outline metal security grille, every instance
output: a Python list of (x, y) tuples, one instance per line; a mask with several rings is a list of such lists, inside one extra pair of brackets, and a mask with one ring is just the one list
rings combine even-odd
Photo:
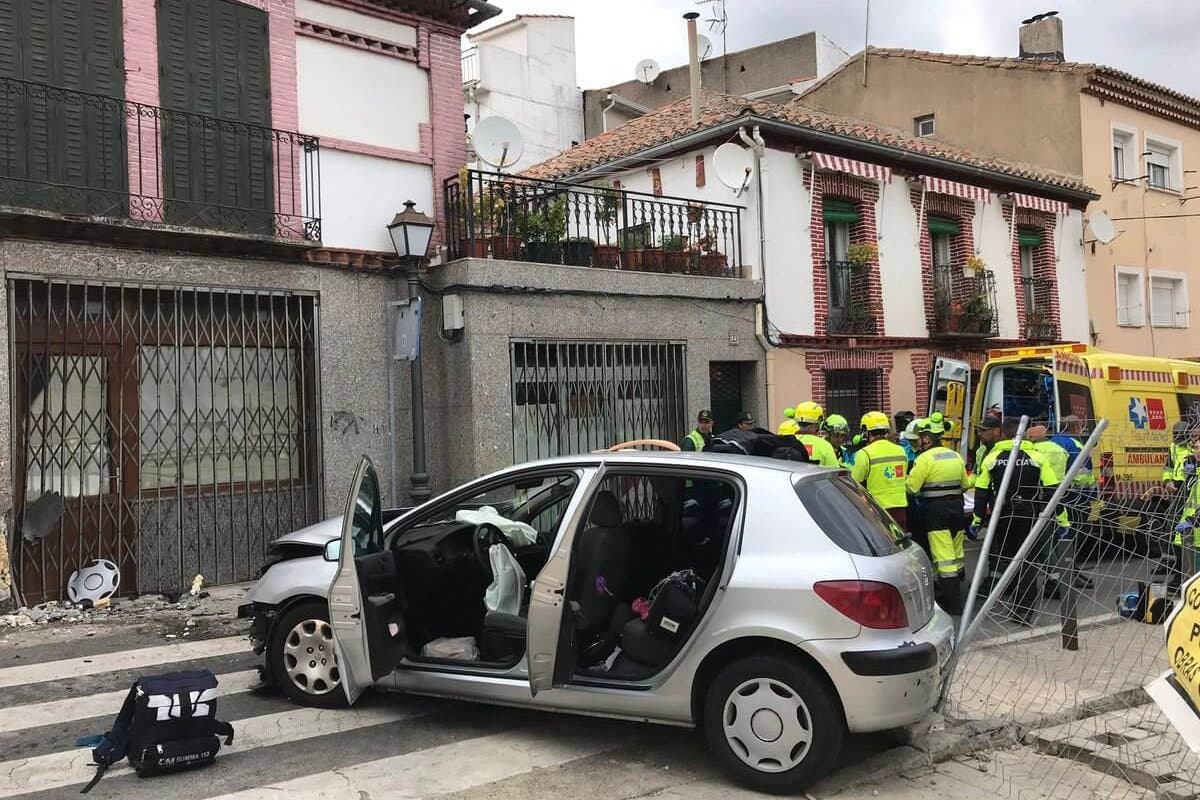
[(27, 603), (60, 597), (71, 571), (95, 558), (107, 558), (120, 566), (122, 589), (177, 591), (199, 573), (211, 584), (252, 578), (272, 538), (321, 517), (316, 302), (314, 297), (276, 292), (249, 292), (113, 283), (13, 279), (8, 282), (14, 435), (15, 520), (19, 534), (18, 577)]
[(845, 417), (853, 428), (857, 428), (862, 415), (868, 411), (881, 409), (883, 405), (881, 396), (882, 374), (881, 370), (829, 370), (825, 372), (826, 392), (825, 415), (839, 414)]
[(710, 362), (709, 366), (711, 411), (714, 416), (715, 431), (719, 433), (734, 428), (737, 416), (743, 409), (741, 364), (737, 362)]
[(684, 343), (667, 341), (514, 340), (510, 344), (514, 458), (517, 462), (565, 454), (586, 452), (637, 438), (677, 439), (685, 431), (686, 351)]

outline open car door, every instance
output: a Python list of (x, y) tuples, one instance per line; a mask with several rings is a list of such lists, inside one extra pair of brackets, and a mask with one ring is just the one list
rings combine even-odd
[(953, 431), (943, 439), (943, 445), (957, 451), (966, 460), (969, 441), (969, 428), (968, 419), (971, 412), (971, 369), (967, 362), (953, 359), (938, 357), (935, 361), (929, 381), (929, 403), (927, 415), (939, 411), (955, 424)]
[(404, 656), (406, 648), (404, 621), (400, 612), (398, 575), (393, 552), (383, 547), (382, 509), (377, 474), (369, 458), (364, 455), (356, 471), (347, 502), (341, 537), (336, 548), (327, 547), (326, 558), (332, 558), (331, 549), (337, 549), (338, 570), (329, 591), (329, 609), (341, 681), (349, 701), (353, 703), (361, 693), (377, 679), (391, 672)]

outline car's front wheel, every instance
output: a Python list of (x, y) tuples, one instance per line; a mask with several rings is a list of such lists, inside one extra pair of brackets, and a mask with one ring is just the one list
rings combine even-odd
[(799, 661), (772, 655), (743, 657), (720, 670), (708, 688), (704, 705), (704, 726), (709, 745), (723, 766), (741, 783), (760, 791), (778, 794), (796, 794), (824, 775), (837, 759), (846, 731), (843, 716), (827, 685)]
[(276, 620), (267, 649), (267, 664), (274, 682), (288, 697), (302, 704), (322, 708), (338, 708), (347, 705), (334, 647), (333, 636), (326, 602), (313, 600), (300, 603), (292, 607)]

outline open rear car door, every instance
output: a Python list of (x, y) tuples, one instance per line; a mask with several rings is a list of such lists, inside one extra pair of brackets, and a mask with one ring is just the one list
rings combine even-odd
[(967, 362), (938, 356), (935, 361), (929, 381), (929, 403), (927, 415), (939, 411), (954, 424), (953, 432), (942, 441), (945, 446), (955, 450), (966, 460), (970, 433), (967, 421), (971, 411), (971, 369)]
[(377, 474), (369, 458), (364, 455), (355, 473), (345, 511), (341, 538), (327, 546), (326, 557), (331, 559), (337, 549), (338, 570), (329, 591), (329, 610), (342, 685), (351, 704), (377, 679), (391, 672), (404, 656), (406, 648), (404, 622), (400, 612), (398, 575), (393, 552), (383, 547), (382, 511)]

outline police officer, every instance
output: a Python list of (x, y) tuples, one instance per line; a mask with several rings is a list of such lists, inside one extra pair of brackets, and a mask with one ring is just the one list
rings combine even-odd
[(736, 428), (743, 432), (750, 432), (754, 427), (754, 419), (752, 415), (744, 411), (738, 415), (736, 422)]
[(828, 441), (819, 435), (821, 423), (824, 419), (823, 407), (812, 401), (805, 401), (795, 408), (794, 420), (798, 427), (796, 438), (804, 447), (811, 461), (824, 467), (835, 468), (839, 466), (837, 455)]
[(680, 446), (683, 451), (703, 451), (712, 440), (714, 420), (710, 410), (700, 410), (697, 416), (697, 426), (685, 436)]
[(823, 426), (828, 440), (838, 457), (839, 465), (848, 469), (853, 467), (854, 455), (847, 443), (849, 436), (849, 427), (848, 422), (842, 415), (832, 414), (825, 418)]
[(1190, 454), (1183, 464), (1183, 479), (1180, 493), (1183, 497), (1183, 509), (1175, 530), (1173, 542), (1175, 568), (1171, 571), (1167, 586), (1168, 594), (1174, 595), (1178, 592), (1182, 579), (1196, 571), (1196, 564), (1185, 564), (1182, 536), (1191, 535), (1194, 549), (1200, 550), (1200, 531), (1197, 527), (1197, 513), (1200, 508), (1200, 483), (1197, 472), (1200, 461), (1200, 441), (1196, 441)]
[[(1063, 498), (1069, 524), (1069, 536), (1079, 537), (1087, 524), (1092, 502), (1096, 493), (1096, 480), (1092, 468), (1092, 462), (1089, 456), (1079, 470)], [(1084, 433), (1084, 422), (1079, 416), (1067, 415), (1061, 419), (1060, 432), (1052, 437), (1051, 441), (1066, 452), (1066, 461), (1062, 472), (1069, 470), (1082, 452), (1083, 444), (1079, 437)], [(1075, 580), (1075, 588), (1090, 589), (1094, 585), (1087, 575), (1079, 574)]]
[[(985, 526), (998, 500), (996, 495), (1010, 457), (1015, 462), (996, 530), (996, 540), (988, 559), (989, 577), (994, 581), (1007, 567), (1028, 536), (1044, 504), (1058, 482), (1053, 470), (1027, 439), (1015, 451), (1013, 438), (1019, 426), (1019, 420), (1009, 418), (1002, 421), (1001, 434), (1003, 438), (991, 447), (975, 477), (975, 516), (973, 528)], [(1031, 627), (1036, 622), (1038, 593), (1038, 574), (1053, 533), (1048, 533), (1031, 549), (1025, 562), (1019, 570), (1012, 596), (1012, 618), (1020, 624)]]
[(851, 473), (853, 478), (865, 487), (867, 491), (892, 517), (902, 530), (907, 530), (907, 509), (908, 501), (905, 483), (907, 472), (907, 456), (902, 448), (887, 438), (891, 431), (890, 421), (883, 412), (873, 411), (863, 414), (860, 423), (867, 442), (855, 455), (855, 460)]
[(976, 426), (978, 444), (975, 451), (974, 460), (974, 472), (978, 474), (987, 455), (996, 442), (1001, 439), (1001, 419), (995, 415), (987, 414)]
[(970, 484), (965, 465), (958, 453), (942, 445), (942, 439), (946, 432), (943, 422), (927, 419), (917, 421), (918, 447), (920, 451), (907, 478), (907, 489), (914, 495), (916, 512), (910, 515), (914, 537), (927, 552), (936, 572), (935, 596), (940, 606), (948, 613), (956, 616), (962, 614), (964, 597), (965, 555), (964, 551), (965, 529), (963, 494)]

